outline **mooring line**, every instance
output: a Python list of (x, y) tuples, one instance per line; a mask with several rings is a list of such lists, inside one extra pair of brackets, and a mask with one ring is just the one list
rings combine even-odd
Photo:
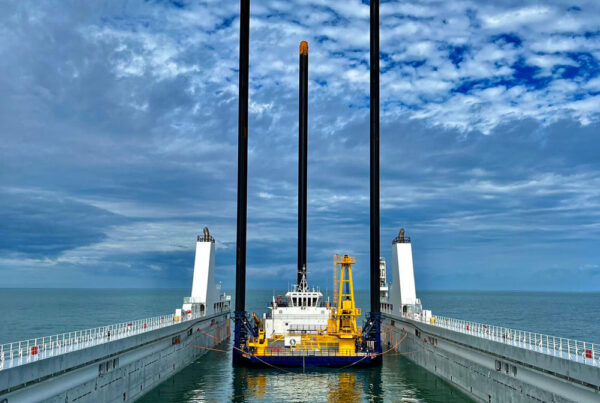
[(200, 349), (203, 349), (213, 351), (226, 353), (228, 351), (224, 350), (223, 350), (207, 347), (195, 345), (192, 345), (192, 347)]
[(214, 339), (215, 340), (216, 340), (218, 339), (214, 336), (201, 330), (198, 331)]
[(243, 354), (246, 354), (251, 356), (255, 358), (265, 364), (274, 368), (282, 371), (288, 373), (297, 373), (293, 371), (289, 371), (280, 367), (278, 367), (260, 359), (258, 356), (244, 351), (233, 345), (232, 346), (233, 348), (239, 351)]
[(385, 354), (394, 349), (402, 343), (407, 336), (408, 334), (406, 331), (404, 335), (401, 339), (401, 340), (392, 347), (384, 352), (376, 354), (377, 355), (381, 355)]
[[(338, 368), (338, 370), (342, 370), (353, 366), (359, 363), (367, 358), (372, 358), (377, 356), (386, 354), (399, 346), (405, 339), (409, 333), (405, 332), (404, 336), (393, 346), (387, 350), (381, 353), (369, 354), (362, 357), (358, 360), (348, 365)], [(262, 363), (268, 366), (286, 373), (299, 373), (294, 371), (290, 371), (267, 362), (263, 360), (258, 356), (254, 354), (244, 351), (236, 346), (232, 345), (232, 349), (233, 348), (239, 351), (243, 354), (251, 356), (255, 358)], [(194, 345), (193, 347), (197, 348), (226, 353), (228, 351), (211, 348), (199, 346)], [(200, 332), (206, 335), (211, 337), (216, 340), (216, 337), (204, 332), (205, 331), (200, 330)], [(392, 356), (412, 353), (414, 352), (408, 352), (402, 353), (392, 354)]]
[(350, 367), (356, 364), (370, 356), (371, 355), (365, 355), (360, 359), (350, 364), (343, 367), (338, 368), (338, 370), (342, 370)]
[(396, 356), (410, 354), (418, 352), (418, 351), (414, 350), (416, 351), (402, 352), (401, 352), (394, 354), (389, 355), (391, 356)]

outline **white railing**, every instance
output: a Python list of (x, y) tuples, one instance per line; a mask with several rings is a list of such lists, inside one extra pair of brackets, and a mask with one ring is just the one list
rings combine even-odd
[(116, 340), (172, 325), (184, 321), (196, 319), (205, 315), (201, 313), (185, 314), (180, 318), (172, 314), (160, 316), (128, 322), (72, 332), (0, 345), (0, 370), (13, 367), (34, 361), (55, 356)]
[(468, 321), (437, 316), (426, 318), (418, 314), (405, 314), (403, 317), (431, 324), (435, 326), (452, 330), (462, 333), (495, 341), (521, 348), (555, 356), (593, 366), (600, 366), (600, 348), (598, 344), (542, 334)]

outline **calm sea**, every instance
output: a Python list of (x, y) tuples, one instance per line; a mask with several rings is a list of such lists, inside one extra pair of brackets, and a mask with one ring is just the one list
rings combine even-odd
[[(220, 347), (226, 352), (210, 352), (201, 359), (162, 384), (144, 398), (144, 402), (183, 402), (244, 401), (248, 402), (281, 401), (388, 401), (425, 402), (470, 401), (465, 397), (442, 381), (400, 356), (385, 355), (382, 368), (308, 371), (248, 370), (231, 368), (231, 347), (226, 343)], [(3, 318), (0, 328), (0, 344), (21, 340), (169, 313), (179, 306), (190, 290), (62, 289), (0, 289), (0, 308)], [(600, 293), (505, 292), (439, 291), (420, 291), (419, 295), (425, 307), (436, 314), (600, 343)], [(263, 313), (274, 292), (270, 290), (247, 290), (247, 310)], [(364, 312), (368, 310), (368, 292), (358, 291), (356, 296), (358, 304)]]

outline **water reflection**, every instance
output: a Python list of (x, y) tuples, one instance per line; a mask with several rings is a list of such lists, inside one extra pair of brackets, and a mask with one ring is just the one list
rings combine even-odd
[[(364, 401), (366, 396), (372, 395), (369, 378), (352, 371), (318, 370), (302, 372), (298, 371), (283, 372), (274, 370), (235, 368), (233, 372), (233, 393), (231, 400), (237, 402), (289, 401), (296, 402), (312, 401), (345, 402), (359, 402)], [(380, 368), (372, 370), (380, 373)], [(376, 375), (374, 379), (382, 379)], [(377, 388), (381, 390), (380, 384)]]
[(226, 343), (218, 348), (227, 349), (227, 353), (209, 352), (198, 361), (164, 382), (146, 396), (140, 401), (147, 402), (276, 402), (282, 401), (299, 402), (377, 402), (390, 401), (413, 402), (469, 402), (468, 398), (432, 374), (417, 366), (402, 356), (385, 356), (381, 367), (369, 368), (322, 369), (303, 372), (301, 368), (284, 370), (264, 369), (232, 368), (231, 347)]
[(365, 391), (365, 396), (369, 401), (376, 402), (383, 402), (383, 395), (382, 376), (381, 378), (382, 371), (381, 367), (370, 371), (369, 376), (369, 381), (367, 389)]
[(359, 402), (360, 400), (359, 392), (356, 387), (356, 375), (353, 373), (339, 373), (337, 377), (338, 378), (337, 387), (329, 388), (328, 398), (328, 402)]

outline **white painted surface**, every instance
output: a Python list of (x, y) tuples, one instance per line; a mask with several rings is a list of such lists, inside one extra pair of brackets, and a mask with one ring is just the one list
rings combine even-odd
[(301, 344), (301, 336), (286, 336), (284, 339), (284, 345), (287, 347), (293, 347)]
[(323, 307), (279, 307), (272, 309), (271, 318), (265, 319), (265, 335), (272, 338), (273, 334), (282, 335), (301, 332), (313, 333), (322, 330), (326, 330), (328, 321), (330, 314), (330, 309)]
[(389, 299), (395, 312), (402, 312), (402, 306), (405, 305), (417, 304), (415, 285), (412, 252), (412, 247), (411, 243), (394, 243), (392, 252), (393, 282), (389, 292)]
[(211, 314), (215, 312), (214, 307), (214, 302), (218, 300), (216, 287), (214, 278), (215, 256), (215, 242), (198, 240), (196, 244), (196, 248), (194, 269), (192, 289), (190, 303), (201, 303), (206, 305), (206, 314)]

